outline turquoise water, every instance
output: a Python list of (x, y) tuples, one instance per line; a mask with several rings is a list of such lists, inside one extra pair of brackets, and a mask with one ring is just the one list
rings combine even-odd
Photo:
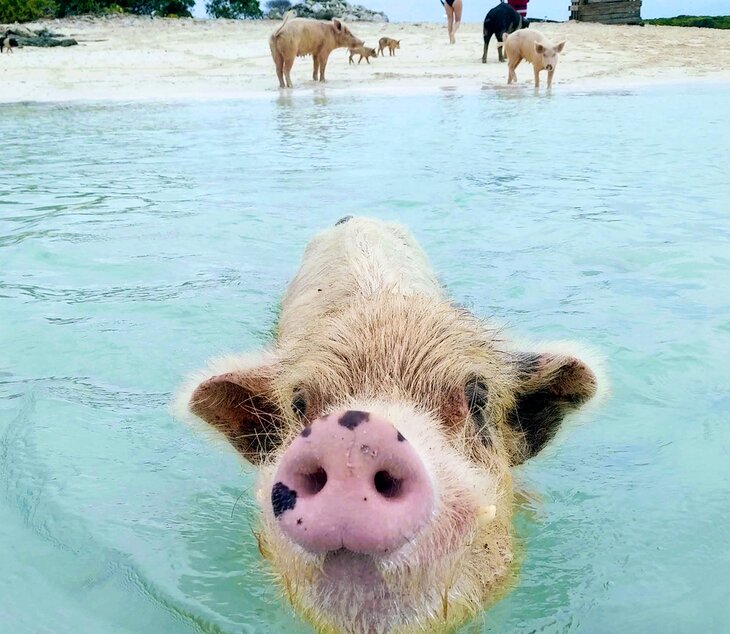
[(538, 501), (523, 503), (516, 525), (526, 548), (518, 586), (468, 632), (721, 632), (730, 629), (730, 534), (727, 524), (730, 501), (730, 275), (729, 88), (712, 86), (660, 89), (634, 93), (575, 93), (536, 98), (519, 90), (412, 97), (302, 97), (281, 101), (146, 105), (3, 106), (0, 115), (0, 602), (1, 634), (309, 632), (277, 598), (258, 559), (253, 534), (252, 474), (231, 452), (169, 417), (165, 404), (185, 374), (216, 353), (252, 349), (266, 340), (279, 296), (312, 234), (348, 213), (402, 220), (411, 227), (457, 300), (529, 338), (585, 340), (604, 353), (613, 396), (600, 410), (578, 418), (560, 443), (519, 471)]

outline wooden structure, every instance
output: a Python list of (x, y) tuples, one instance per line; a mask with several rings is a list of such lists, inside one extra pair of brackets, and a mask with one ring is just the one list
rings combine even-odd
[(605, 24), (641, 24), (641, 0), (572, 0), (570, 8), (570, 19), (587, 22), (597, 22)]

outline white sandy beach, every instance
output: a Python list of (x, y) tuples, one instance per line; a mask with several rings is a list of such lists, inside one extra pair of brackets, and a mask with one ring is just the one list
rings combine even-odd
[[(267, 21), (160, 19), (123, 16), (111, 18), (60, 20), (36, 24), (78, 39), (80, 45), (68, 48), (24, 48), (0, 56), (0, 102), (95, 100), (199, 100), (275, 96), (279, 91), (267, 39), (278, 23)], [(663, 82), (730, 79), (730, 31), (669, 27), (610, 26), (570, 22), (532, 25), (555, 40), (567, 39), (567, 46), (557, 71), (555, 89), (566, 88), (626, 87)], [(488, 65), (481, 64), (482, 46), (481, 24), (463, 24), (456, 45), (449, 45), (444, 25), (432, 24), (391, 24), (353, 23), (352, 31), (373, 47), (383, 34), (402, 40), (402, 47), (395, 57), (376, 58), (371, 64), (348, 65), (346, 49), (334, 50), (328, 64), (326, 86), (311, 81), (312, 58), (297, 59), (293, 70), (294, 94), (306, 94), (314, 91), (419, 93), (445, 89), (470, 91), (506, 86), (507, 66), (498, 62), (494, 39), (490, 46)], [(528, 87), (532, 85), (532, 70), (524, 63), (518, 69), (519, 86)]]

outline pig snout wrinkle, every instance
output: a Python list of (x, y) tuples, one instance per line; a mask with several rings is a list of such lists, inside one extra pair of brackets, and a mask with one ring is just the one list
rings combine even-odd
[(391, 553), (413, 539), (429, 521), (434, 509), (434, 491), (424, 464), (412, 444), (388, 421), (368, 412), (349, 410), (316, 420), (294, 439), (283, 455), (277, 469), (271, 494), (273, 512), (283, 533), (306, 550), (317, 554), (344, 549), (361, 554), (384, 555)]

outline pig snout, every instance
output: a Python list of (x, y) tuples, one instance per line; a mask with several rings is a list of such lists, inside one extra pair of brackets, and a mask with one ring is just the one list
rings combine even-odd
[(424, 465), (414, 448), (395, 427), (386, 420), (368, 412), (346, 411), (320, 418), (304, 429), (285, 451), (277, 469), (271, 494), (273, 512), (284, 534), (308, 551), (318, 554), (343, 549), (362, 554), (383, 555), (393, 552), (415, 537), (428, 521), (434, 509), (434, 491)]
[(551, 64), (547, 64), (545, 68), (546, 68), (547, 71), (552, 71), (554, 68), (555, 67)]

